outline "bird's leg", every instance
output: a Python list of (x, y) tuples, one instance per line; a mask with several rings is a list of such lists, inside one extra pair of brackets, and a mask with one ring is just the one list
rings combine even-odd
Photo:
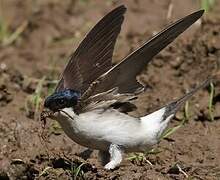
[(121, 148), (117, 145), (115, 144), (111, 144), (109, 148), (110, 160), (111, 161), (107, 163), (104, 167), (104, 168), (108, 170), (116, 168), (121, 162), (122, 160), (122, 152)]
[(110, 155), (108, 151), (101, 151), (101, 149), (98, 153), (100, 163), (101, 161), (102, 166), (106, 165), (110, 160)]
[(93, 151), (92, 149), (87, 148), (87, 149), (80, 153), (79, 152), (79, 156), (85, 160), (88, 160), (86, 159), (90, 158), (91, 155)]

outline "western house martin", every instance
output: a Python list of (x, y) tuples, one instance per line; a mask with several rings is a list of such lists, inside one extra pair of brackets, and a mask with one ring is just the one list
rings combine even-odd
[(144, 85), (137, 81), (136, 77), (143, 70), (156, 54), (157, 54), (169, 44), (179, 35), (194, 23), (203, 15), (204, 11), (202, 10), (193, 13), (175, 22), (157, 34), (139, 48), (130, 54), (115, 66), (112, 66), (112, 59), (115, 43), (123, 22), (126, 9), (123, 5), (114, 9), (100, 20), (85, 37), (76, 50), (71, 56), (64, 70), (53, 94), (46, 98), (44, 105), (45, 110), (41, 114), (42, 118), (49, 117), (58, 121), (66, 134), (75, 142), (83, 146), (93, 149), (99, 150), (99, 155), (103, 164), (105, 169), (113, 169), (118, 166), (122, 160), (122, 153), (133, 152), (142, 152), (152, 148), (152, 146), (158, 143), (162, 134), (167, 127), (169, 122), (182, 105), (198, 90), (209, 84), (210, 78), (191, 91), (180, 98), (166, 105), (154, 112), (145, 116), (139, 118), (128, 115), (128, 112), (132, 110), (135, 106), (132, 100), (136, 99), (138, 94), (144, 92)]

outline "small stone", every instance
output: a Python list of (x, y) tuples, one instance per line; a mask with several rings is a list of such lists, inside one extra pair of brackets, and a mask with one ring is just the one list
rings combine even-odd
[(172, 68), (178, 69), (177, 68), (179, 67), (180, 67), (180, 66), (182, 62), (181, 58), (179, 57), (178, 56), (175, 60), (171, 61), (169, 61), (170, 64)]
[(4, 71), (5, 69), (6, 71), (7, 65), (5, 63), (1, 63), (0, 65), (0, 69)]

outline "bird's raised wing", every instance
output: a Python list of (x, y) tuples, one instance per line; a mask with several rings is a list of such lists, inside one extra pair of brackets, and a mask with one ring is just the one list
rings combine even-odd
[(101, 76), (90, 86), (88, 90), (85, 94), (89, 95), (94, 95), (98, 93), (107, 91), (113, 88), (117, 87), (119, 93), (133, 93), (144, 88), (138, 81), (137, 83), (136, 77), (146, 66), (151, 60), (157, 54), (169, 44), (178, 36), (183, 32), (202, 16), (205, 11), (201, 10), (194, 13), (183, 18), (172, 24), (162, 31), (160, 32), (151, 39), (144, 44), (138, 49), (132, 53), (127, 57), (120, 63), (113, 67), (107, 72)]
[(77, 49), (71, 56), (69, 61), (62, 74), (61, 80), (59, 82), (56, 88), (55, 92), (62, 90), (66, 88), (77, 90), (83, 94), (90, 84), (94, 81), (100, 76), (111, 68), (113, 64), (111, 64), (114, 47), (116, 40), (121, 28), (122, 23), (124, 19), (124, 14), (127, 9), (123, 6), (119, 6), (113, 10), (101, 19), (86, 36)]
[[(172, 24), (149, 40), (138, 49), (132, 53), (127, 57), (120, 63), (113, 67), (105, 73), (99, 77), (96, 81), (93, 82), (82, 96), (81, 99), (81, 103), (79, 103), (79, 108), (88, 98), (92, 102), (95, 107), (95, 101), (97, 107), (101, 107), (98, 104), (102, 102), (102, 99), (105, 99), (106, 93), (102, 92), (108, 92), (112, 89), (117, 88), (117, 93), (111, 94), (112, 100), (118, 100), (116, 102), (120, 102), (118, 98), (120, 94), (122, 95), (126, 94), (133, 95), (143, 91), (144, 86), (137, 81), (136, 77), (146, 66), (152, 59), (158, 53), (175, 39), (179, 35), (183, 32), (201, 17), (204, 12), (203, 9), (185, 17)], [(96, 100), (97, 94), (99, 94), (99, 100)], [(94, 100), (91, 99), (94, 97)], [(115, 103), (115, 101), (111, 102)]]

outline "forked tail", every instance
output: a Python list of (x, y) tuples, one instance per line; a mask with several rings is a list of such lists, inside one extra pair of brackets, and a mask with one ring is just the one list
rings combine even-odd
[(209, 78), (197, 87), (191, 91), (187, 93), (182, 97), (172, 102), (165, 106), (165, 112), (162, 119), (164, 120), (168, 117), (173, 114), (174, 115), (187, 100), (195, 94), (198, 90), (207, 86), (212, 80), (213, 79)]

